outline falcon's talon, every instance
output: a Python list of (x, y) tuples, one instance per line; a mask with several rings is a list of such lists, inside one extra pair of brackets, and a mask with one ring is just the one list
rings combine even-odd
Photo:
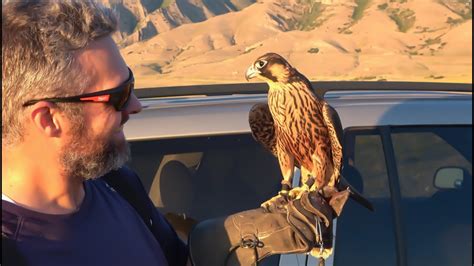
[(307, 191), (308, 193), (310, 190), (310, 188), (306, 185), (301, 186), (303, 187), (296, 187), (290, 190), (289, 193), (289, 197), (292, 199), (300, 199), (303, 192)]
[(262, 203), (261, 206), (262, 207), (267, 210), (271, 210), (270, 209), (272, 206), (276, 208), (279, 208), (277, 207), (283, 204), (283, 203), (288, 201), (288, 191), (280, 191), (277, 196), (275, 196), (268, 200)]
[(278, 195), (285, 197), (288, 196), (289, 192), (288, 190), (282, 190), (278, 192)]

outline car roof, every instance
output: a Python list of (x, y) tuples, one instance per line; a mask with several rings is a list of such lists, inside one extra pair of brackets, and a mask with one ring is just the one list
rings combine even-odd
[[(171, 97), (152, 97), (140, 98), (143, 108), (142, 112), (131, 116), (124, 129), (127, 140), (165, 139), (170, 138), (223, 135), (250, 133), (250, 128), (248, 122), (248, 112), (255, 103), (267, 102), (267, 93), (258, 94), (236, 94), (216, 96), (199, 95)], [(345, 90), (341, 91), (329, 91), (324, 96), (327, 102), (337, 110), (344, 128), (353, 127), (369, 127), (385, 125), (472, 125), (472, 92), (434, 91), (408, 91), (386, 90), (382, 91), (372, 90)]]

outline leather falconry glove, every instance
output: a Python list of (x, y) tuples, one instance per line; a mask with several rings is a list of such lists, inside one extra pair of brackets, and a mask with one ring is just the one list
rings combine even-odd
[[(267, 209), (261, 208), (245, 211), (228, 216), (204, 221), (197, 224), (190, 234), (189, 239), (190, 256), (195, 266), (229, 266), (240, 265), (245, 266), (256, 265), (265, 258), (275, 254), (305, 253), (310, 251), (312, 255), (327, 258), (332, 252), (332, 222), (336, 214), (326, 200), (317, 191), (304, 191), (300, 198), (288, 201), (283, 197)], [(316, 249), (319, 254), (314, 254)]]

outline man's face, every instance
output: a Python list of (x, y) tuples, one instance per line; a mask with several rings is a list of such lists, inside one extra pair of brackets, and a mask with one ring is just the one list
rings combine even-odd
[[(74, 115), (70, 120), (67, 140), (63, 146), (60, 157), (65, 171), (68, 176), (84, 179), (99, 177), (109, 171), (120, 167), (129, 159), (130, 151), (123, 132), (123, 126), (131, 113), (136, 113), (141, 110), (141, 106), (134, 94), (132, 93), (128, 107), (122, 111), (117, 111), (112, 105), (101, 103), (82, 103), (80, 114)], [(116, 87), (128, 79), (129, 73), (126, 65), (113, 41), (109, 36), (93, 42), (78, 55), (78, 61), (94, 83), (86, 93), (104, 90)]]
[(103, 132), (102, 134), (98, 134), (85, 127), (83, 121), (77, 120), (73, 122), (73, 128), (71, 129), (72, 137), (68, 143), (63, 148), (61, 152), (62, 164), (69, 177), (76, 177), (82, 180), (96, 178), (101, 176), (109, 171), (120, 167), (127, 162), (130, 156), (130, 151), (128, 143), (123, 139), (119, 139), (113, 138), (112, 133), (108, 132)]

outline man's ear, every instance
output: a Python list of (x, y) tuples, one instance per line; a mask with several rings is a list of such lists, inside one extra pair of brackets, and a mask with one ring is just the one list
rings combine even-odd
[(58, 137), (61, 133), (61, 125), (62, 121), (60, 113), (54, 104), (49, 102), (37, 102), (32, 108), (30, 115), (31, 120), (38, 130), (44, 134), (49, 137)]

